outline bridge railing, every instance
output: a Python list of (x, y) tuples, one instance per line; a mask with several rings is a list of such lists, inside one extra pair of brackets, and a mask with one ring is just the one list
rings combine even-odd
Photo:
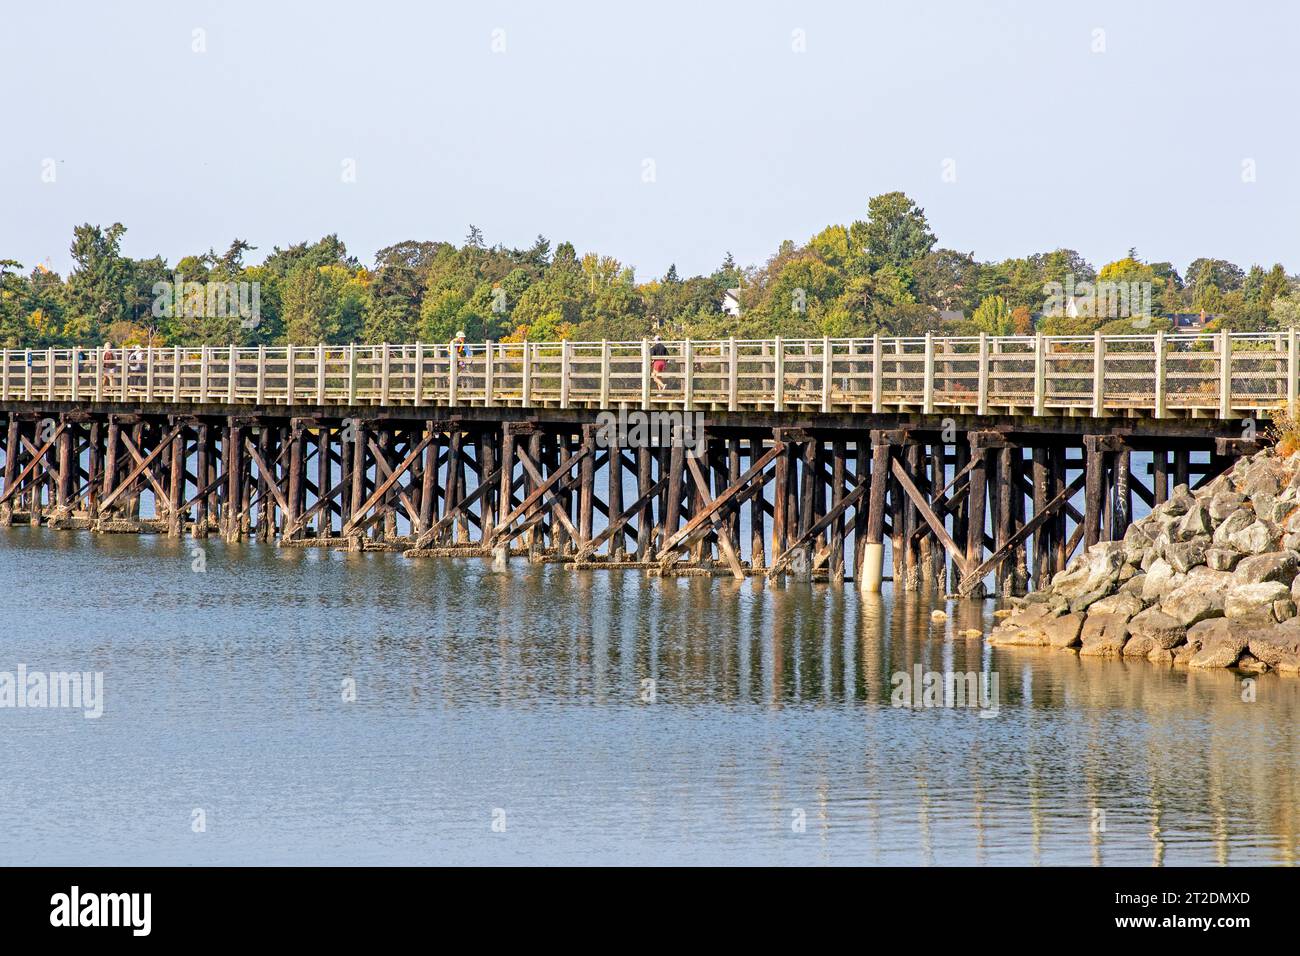
[(1295, 329), (1287, 332), (1063, 336), (870, 337), (849, 339), (689, 340), (662, 343), (667, 355), (656, 355), (651, 342), (472, 342), (464, 353), (439, 344), (289, 346), (245, 348), (229, 346), (13, 350), (0, 351), (0, 401), (288, 405), (412, 405), (711, 409), (789, 411), (887, 411), (1038, 414), (1211, 414), (1223, 419), (1296, 401), (1300, 367)]

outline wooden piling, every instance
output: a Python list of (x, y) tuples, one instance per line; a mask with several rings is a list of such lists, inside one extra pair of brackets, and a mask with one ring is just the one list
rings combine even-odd
[[(605, 441), (608, 458), (606, 472), (606, 487), (607, 521), (612, 522), (624, 512), (623, 497), (624, 459), (617, 429), (610, 429)], [(611, 561), (616, 562), (623, 560), (625, 549), (625, 533), (621, 530), (614, 534), (609, 543), (608, 553)]]
[(863, 560), (863, 571), (860, 577), (860, 589), (867, 593), (880, 593), (883, 576), (883, 557), (884, 523), (892, 449), (879, 432), (872, 432), (870, 438), (872, 453), (870, 472), (870, 485)]
[[(761, 476), (756, 479), (758, 486), (750, 498), (750, 514), (751, 570), (758, 574), (766, 568), (766, 546), (767, 538), (766, 529), (768, 505), (766, 491), (767, 482)], [(760, 435), (752, 435), (748, 441), (748, 466), (751, 470), (764, 456), (764, 438)]]
[(652, 472), (655, 457), (647, 442), (636, 448), (638, 500), (644, 501), (637, 516), (637, 559), (642, 562), (650, 560), (658, 547), (658, 543), (653, 537), (653, 502), (646, 499), (653, 487)]
[(185, 453), (186, 443), (183, 429), (176, 433), (171, 442), (169, 469), (168, 534), (173, 537), (179, 537), (183, 532), (184, 516), (182, 509), (184, 502)]
[(1085, 489), (1085, 502), (1084, 543), (1085, 549), (1101, 541), (1102, 529), (1102, 513), (1105, 506), (1104, 453), (1096, 436), (1085, 436), (1084, 443), (1086, 476)]
[[(1048, 501), (1052, 497), (1053, 479), (1049, 449), (1041, 445), (1032, 447), (1032, 506), (1035, 516), (1043, 511)], [(1052, 573), (1051, 540), (1051, 522), (1039, 526), (1033, 533), (1032, 577), (1035, 589), (1045, 587)]]
[(1115, 517), (1111, 540), (1119, 540), (1123, 538), (1132, 519), (1133, 505), (1130, 470), (1131, 464), (1131, 451), (1126, 448), (1116, 451), (1114, 460), (1115, 488)]
[[(969, 489), (967, 494), (966, 523), (967, 534), (965, 552), (967, 568), (973, 570), (979, 567), (983, 562), (989, 454), (972, 434), (970, 441), (971, 468), (969, 472)], [(968, 591), (971, 597), (982, 597), (984, 593), (984, 582), (975, 582)]]

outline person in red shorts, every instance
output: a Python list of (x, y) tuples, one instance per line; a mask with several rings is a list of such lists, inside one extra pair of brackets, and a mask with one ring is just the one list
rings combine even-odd
[(657, 390), (663, 392), (666, 388), (666, 382), (663, 376), (666, 370), (668, 350), (657, 333), (653, 338), (653, 344), (650, 351), (652, 357), (652, 378), (655, 383)]

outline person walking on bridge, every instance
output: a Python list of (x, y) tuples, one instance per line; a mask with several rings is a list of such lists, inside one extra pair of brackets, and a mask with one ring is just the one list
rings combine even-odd
[(467, 366), (467, 361), (470, 356), (470, 351), (466, 341), (466, 333), (462, 330), (457, 333), (449, 345), (451, 353), (457, 362), (458, 371), (464, 371)]
[(660, 335), (654, 334), (650, 351), (652, 358), (652, 378), (656, 386), (657, 391), (661, 392), (665, 390), (667, 386), (664, 376), (667, 366), (668, 350), (662, 341)]
[(454, 363), (458, 379), (464, 385), (468, 385), (464, 378), (467, 369), (470, 352), (466, 342), (466, 332), (461, 329), (451, 340), (448, 344), (449, 372), (453, 362)]
[(112, 346), (111, 341), (106, 341), (103, 347), (102, 359), (104, 386), (111, 389), (113, 386), (113, 365), (115, 358)]
[(130, 354), (128, 368), (129, 373), (128, 384), (132, 386), (140, 386), (144, 384), (142, 373), (144, 369), (145, 360), (145, 356), (141, 347), (138, 343)]

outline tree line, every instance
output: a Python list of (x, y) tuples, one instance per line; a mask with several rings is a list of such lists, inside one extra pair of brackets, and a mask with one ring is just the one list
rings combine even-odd
[[(481, 230), (472, 226), (462, 243), (408, 240), (386, 247), (364, 266), (336, 235), (271, 250), (257, 265), (245, 261), (256, 250), (244, 240), (169, 264), (161, 255), (137, 260), (121, 254), (123, 224), (76, 226), (68, 275), (0, 258), (0, 345), (8, 348), (151, 344), (155, 345), (445, 342), (463, 330), (470, 340), (636, 339), (657, 333), (674, 338), (850, 337), (876, 334), (1081, 333), (1168, 329), (1176, 313), (1206, 314), (1210, 330), (1259, 331), (1300, 324), (1300, 280), (1279, 265), (1242, 267), (1223, 259), (1197, 258), (1180, 273), (1171, 262), (1146, 261), (1134, 249), (1097, 269), (1074, 250), (1061, 249), (991, 263), (939, 245), (922, 208), (900, 191), (870, 198), (864, 219), (827, 227), (801, 244), (787, 239), (764, 264), (741, 268), (729, 254), (711, 274), (681, 277), (674, 265), (660, 278), (638, 282), (633, 269), (616, 258), (539, 237), (527, 249), (487, 245)], [(1097, 288), (1142, 288), (1150, 307), (1141, 316), (1115, 314), (1114, 308), (1053, 309), (1044, 306), (1052, 283), (1075, 294)], [(241, 282), (255, 289), (255, 316), (228, 306)], [(740, 314), (723, 307), (728, 290), (735, 290)]]

